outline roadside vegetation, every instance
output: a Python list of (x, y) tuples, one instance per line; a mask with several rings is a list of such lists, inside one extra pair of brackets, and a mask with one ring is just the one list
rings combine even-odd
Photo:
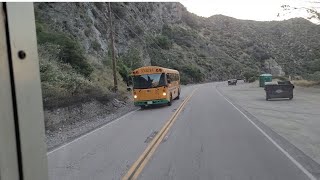
[(108, 7), (106, 3), (90, 3), (85, 5), (81, 3), (35, 3), (36, 23), (39, 48), (40, 66), (44, 100), (46, 106), (57, 105), (62, 102), (82, 101), (94, 98), (107, 100), (116, 96), (124, 99), (128, 94), (126, 90), (126, 83), (130, 83), (130, 74), (132, 70), (145, 65), (153, 65), (176, 69), (180, 71), (182, 84), (225, 80), (230, 79), (241, 78), (249, 82), (257, 81), (259, 75), (263, 73), (270, 73), (270, 68), (281, 69), (286, 75), (282, 78), (299, 76), (306, 81), (296, 82), (310, 86), (320, 81), (320, 42), (320, 28), (304, 19), (294, 19), (278, 22), (260, 22), (240, 20), (221, 15), (203, 18), (188, 12), (180, 3), (111, 3), (115, 30), (115, 41), (119, 87), (119, 91), (116, 95), (112, 89), (113, 84), (111, 59), (109, 41)]
[(320, 81), (316, 81), (304, 80), (294, 80), (293, 83), (295, 85), (303, 87), (313, 87), (317, 86), (320, 87)]
[(46, 27), (44, 23), (37, 21), (36, 24), (37, 32), (38, 48), (40, 63), (40, 72), (42, 84), (42, 90), (44, 102), (44, 106), (47, 108), (66, 106), (80, 102), (84, 102), (93, 99), (105, 102), (109, 101), (112, 97), (117, 96), (120, 98), (126, 98), (126, 84), (122, 81), (119, 82), (119, 91), (116, 95), (112, 90), (113, 86), (112, 70), (107, 66), (98, 66), (91, 62), (84, 52), (84, 51), (77, 40), (62, 32), (56, 32), (50, 31), (48, 27)]

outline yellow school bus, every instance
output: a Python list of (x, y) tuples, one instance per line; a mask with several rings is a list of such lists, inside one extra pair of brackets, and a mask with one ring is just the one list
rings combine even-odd
[(178, 71), (176, 70), (155, 66), (145, 66), (147, 67), (142, 67), (135, 70), (131, 74), (133, 82), (133, 88), (134, 104), (143, 108), (147, 106), (158, 104), (166, 104), (171, 105), (173, 99), (179, 99), (181, 90), (180, 87), (180, 76)]

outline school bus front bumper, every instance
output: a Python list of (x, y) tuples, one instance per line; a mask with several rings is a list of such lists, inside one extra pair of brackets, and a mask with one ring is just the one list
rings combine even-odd
[(135, 100), (134, 105), (138, 106), (149, 105), (162, 104), (166, 104), (170, 102), (166, 99), (159, 99), (157, 100), (150, 100), (140, 101), (136, 101)]

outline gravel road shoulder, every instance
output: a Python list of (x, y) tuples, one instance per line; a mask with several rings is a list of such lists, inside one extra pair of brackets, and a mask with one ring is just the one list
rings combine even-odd
[(218, 89), (231, 100), (243, 108), (277, 133), (283, 137), (318, 163), (320, 164), (320, 93), (320, 89), (314, 88), (308, 88), (296, 87), (294, 90), (294, 96), (293, 100), (276, 100), (266, 101), (264, 89), (258, 87), (258, 82), (249, 84), (245, 83), (240, 83), (236, 86), (229, 86), (225, 83), (219, 85)]
[[(80, 136), (85, 134), (114, 120), (134, 110), (138, 109), (138, 107), (135, 107), (132, 102), (128, 101), (129, 102), (120, 102), (116, 100), (116, 101), (108, 103), (108, 106), (101, 106), (106, 108), (104, 113), (88, 118), (79, 119), (79, 120), (71, 122), (63, 122), (56, 125), (52, 128), (46, 128), (46, 137), (45, 139), (47, 146), (48, 151), (50, 151), (57, 147), (62, 145), (75, 139)], [(118, 103), (115, 108), (114, 103)], [(111, 109), (107, 107), (113, 106)]]

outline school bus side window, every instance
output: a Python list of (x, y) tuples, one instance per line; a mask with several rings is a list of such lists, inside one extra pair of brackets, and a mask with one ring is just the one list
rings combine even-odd
[(167, 77), (167, 82), (170, 83), (171, 83), (172, 79), (171, 81), (171, 76), (168, 72)]
[(168, 80), (169, 78), (171, 82), (176, 81), (180, 80), (179, 79), (179, 78), (177, 74), (168, 74), (167, 78), (168, 76)]

